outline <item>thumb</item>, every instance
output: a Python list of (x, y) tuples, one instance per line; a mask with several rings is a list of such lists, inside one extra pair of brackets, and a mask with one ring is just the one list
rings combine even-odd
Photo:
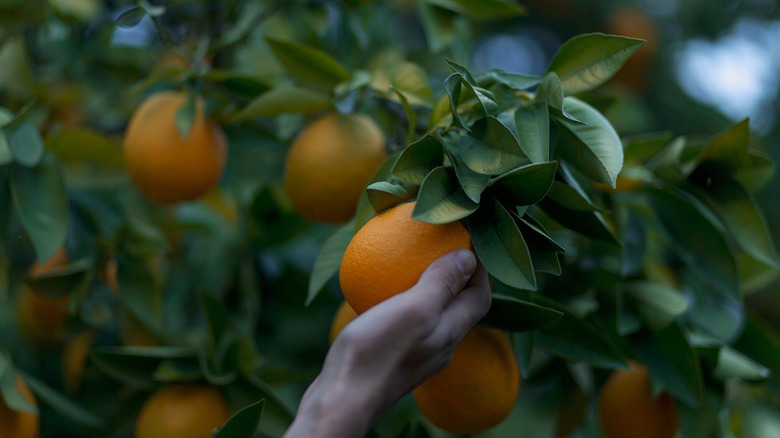
[(429, 265), (415, 285), (408, 292), (426, 294), (435, 306), (442, 308), (462, 290), (476, 269), (478, 263), (475, 256), (470, 250), (458, 249), (442, 256)]

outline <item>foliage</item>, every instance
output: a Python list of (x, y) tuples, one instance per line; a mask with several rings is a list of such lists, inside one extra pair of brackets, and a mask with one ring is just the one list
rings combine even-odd
[[(348, 241), (371, 217), (403, 201), (416, 200), (414, 218), (431, 223), (463, 222), (495, 286), (493, 306), (482, 324), (511, 332), (524, 385), (515, 412), (544, 413), (533, 418), (561, 435), (598, 436), (592, 405), (610, 372), (635, 358), (649, 369), (655, 394), (667, 391), (677, 402), (683, 436), (726, 436), (743, 420), (760, 428), (777, 421), (780, 338), (747, 299), (777, 277), (778, 254), (757, 194), (772, 179), (774, 164), (752, 136), (748, 119), (729, 127), (708, 125), (709, 140), (655, 132), (625, 136), (609, 106), (622, 104), (606, 94), (615, 74), (642, 45), (642, 40), (586, 30), (562, 43), (540, 74), (492, 70), (474, 64), (468, 55), (477, 37), (519, 23), (529, 9), (511, 0), (326, 1), (196, 1), (0, 0), (0, 309), (0, 383), (22, 374), (39, 401), (42, 436), (131, 436), (135, 417), (152, 391), (168, 383), (204, 381), (221, 388), (235, 414), (217, 436), (279, 436), (288, 425), (300, 396), (319, 368), (327, 346), (329, 319), (342, 299), (335, 276)], [(382, 127), (390, 156), (363, 193), (354, 219), (339, 226), (311, 223), (294, 212), (282, 189), (284, 158), (295, 135), (324, 111), (368, 115)], [(132, 113), (148, 96), (169, 89), (188, 93), (175, 118), (176, 131), (187, 134), (195, 121), (196, 95), (204, 100), (207, 117), (222, 127), (228, 140), (228, 162), (219, 184), (198, 200), (163, 207), (148, 200), (133, 185), (122, 157), (122, 135)], [(62, 346), (41, 349), (22, 342), (12, 306), (26, 286), (43, 295), (68, 297), (69, 318), (60, 334), (69, 340), (88, 330), (97, 332), (78, 388), (67, 388), (61, 376)], [(375, 430), (383, 436), (439, 433), (406, 398)], [(47, 260), (63, 247), (73, 262), (41, 277), (29, 278), (31, 264)], [(29, 410), (13, 384), (0, 386), (11, 407)], [(535, 427), (515, 413), (500, 428)], [(747, 416), (746, 407), (770, 414)]]

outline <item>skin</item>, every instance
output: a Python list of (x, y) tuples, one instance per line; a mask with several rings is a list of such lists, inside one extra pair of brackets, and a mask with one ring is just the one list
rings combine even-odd
[(455, 348), (468, 331), (488, 312), (491, 302), (490, 288), (486, 271), (479, 265), (472, 251), (456, 249), (433, 262), (422, 275), (416, 285), (407, 291), (392, 297), (366, 311), (344, 328), (333, 344), (326, 358), (321, 372), (304, 394), (296, 417), (284, 437), (290, 438), (361, 437), (402, 397), (424, 381), (446, 368), (450, 361)]

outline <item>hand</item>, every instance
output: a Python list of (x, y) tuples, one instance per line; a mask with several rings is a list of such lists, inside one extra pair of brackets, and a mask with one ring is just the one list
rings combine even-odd
[(368, 310), (347, 325), (334, 342), (326, 358), (321, 372), (304, 394), (296, 417), (285, 437), (360, 437), (365, 435), (373, 424), (398, 400), (417, 386), (445, 368), (450, 362), (454, 349), (465, 335), (489, 310), (491, 299), (488, 275), (470, 250), (457, 250), (443, 256), (432, 263), (422, 275), (416, 285), (407, 291), (394, 296)]

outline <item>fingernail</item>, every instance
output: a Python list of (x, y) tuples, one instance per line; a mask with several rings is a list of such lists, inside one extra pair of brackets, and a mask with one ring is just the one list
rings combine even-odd
[(455, 260), (458, 268), (467, 280), (469, 279), (474, 272), (476, 268), (477, 264), (476, 258), (472, 252), (468, 250), (458, 250), (454, 255)]

